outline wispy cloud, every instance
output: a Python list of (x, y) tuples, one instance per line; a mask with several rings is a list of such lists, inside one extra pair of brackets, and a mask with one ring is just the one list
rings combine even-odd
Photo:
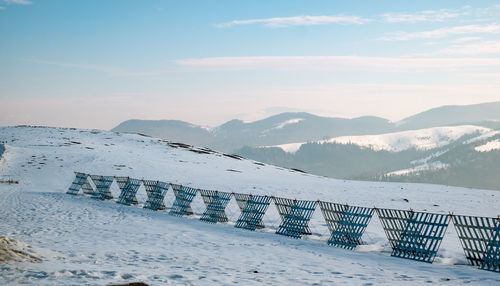
[[(33, 2), (26, 0), (0, 0), (0, 4), (4, 3), (6, 5), (29, 5), (33, 4)], [(2, 10), (6, 10), (6, 7), (4, 6), (0, 6), (0, 11)]]
[(100, 72), (112, 77), (136, 77), (155, 76), (165, 74), (169, 72), (168, 70), (143, 72), (141, 71), (126, 71), (120, 68), (108, 66), (92, 65), (73, 63), (53, 61), (42, 60), (38, 59), (22, 59), (23, 61), (38, 64), (48, 65), (86, 70)]
[(353, 56), (269, 56), (247, 57), (221, 57), (181, 59), (172, 61), (173, 66), (161, 70), (147, 71), (127, 71), (117, 67), (81, 64), (33, 59), (23, 59), (24, 62), (99, 72), (111, 77), (155, 77), (178, 72), (208, 72), (231, 71), (259, 70), (272, 71), (358, 71), (381, 72), (426, 72), (461, 71), (466, 72), (471, 68), (500, 68), (500, 58), (488, 58), (480, 57), (468, 58), (430, 57), (438, 55), (474, 55), (482, 53), (487, 54), (499, 53), (500, 43), (495, 42), (466, 46), (453, 52), (452, 48), (425, 55), (421, 54), (410, 57), (375, 57)]
[(33, 2), (26, 0), (4, 0), (2, 1), (8, 4), (14, 4), (25, 5), (29, 5), (33, 3)]
[(429, 58), (407, 57), (373, 57), (351, 56), (267, 56), (262, 57), (220, 57), (206, 58), (186, 59), (176, 60), (175, 63), (181, 67), (191, 71), (226, 71), (249, 70), (279, 70), (283, 71), (304, 70), (322, 70), (333, 71), (356, 70), (365, 70), (379, 72), (410, 72), (441, 71), (463, 69), (473, 67), (500, 67), (500, 58), (496, 59), (486, 58)]
[(366, 17), (350, 15), (301, 15), (286, 17), (261, 18), (249, 19), (235, 20), (217, 24), (216, 27), (221, 28), (225, 28), (240, 25), (244, 25), (261, 24), (268, 27), (279, 28), (283, 28), (293, 26), (305, 26), (331, 24), (364, 24), (372, 21), (392, 24), (395, 23), (410, 23), (433, 22), (443, 22), (452, 19), (474, 15), (477, 17), (484, 16), (498, 16), (498, 12), (500, 5), (494, 5), (487, 8), (479, 8), (474, 10), (471, 6), (466, 6), (456, 9), (427, 10), (412, 12), (390, 12), (379, 15), (374, 15), (370, 17)]
[(238, 20), (217, 24), (216, 27), (221, 28), (229, 27), (239, 25), (262, 24), (269, 27), (277, 28), (281, 28), (293, 26), (309, 26), (314, 25), (337, 24), (362, 24), (370, 22), (372, 20), (358, 16), (348, 16), (344, 15), (326, 16), (325, 15), (321, 16), (299, 15), (300, 16), (286, 17), (264, 18), (256, 19)]
[(448, 55), (459, 55), (463, 56), (478, 55), (489, 55), (500, 54), (500, 41), (478, 41), (480, 42), (461, 44), (462, 43), (452, 45), (449, 47), (430, 53), (423, 54), (423, 56)]
[(448, 19), (455, 18), (459, 17), (462, 14), (457, 11), (446, 9), (442, 9), (440, 10), (430, 10), (422, 11), (414, 13), (386, 13), (381, 15), (383, 21), (390, 23), (400, 23), (404, 22), (408, 23), (427, 22), (443, 22)]
[(430, 39), (443, 38), (454, 35), (475, 34), (479, 34), (483, 33), (488, 34), (500, 34), (500, 25), (496, 24), (491, 24), (487, 25), (466, 25), (462, 26), (448, 27), (425, 31), (415, 32), (396, 32), (387, 34), (378, 40), (393, 41), (404, 41), (416, 39)]
[(462, 43), (474, 41), (478, 41), (481, 40), (481, 37), (462, 37), (464, 38), (459, 38), (454, 40), (453, 42), (458, 43)]
[(112, 75), (112, 74), (116, 74), (119, 70), (119, 69), (113, 67), (105, 66), (92, 65), (82, 64), (69, 63), (65, 62), (51, 61), (36, 59), (22, 59), (23, 61), (38, 64), (49, 65), (63, 67), (75, 68), (79, 69), (97, 71), (105, 73)]
[(498, 18), (500, 11), (500, 4), (496, 4), (488, 7), (480, 8), (479, 8), (472, 10), (471, 8), (473, 7), (468, 7), (471, 11), (468, 13), (473, 14), (479, 17), (485, 17), (483, 16), (490, 17), (494, 17)]
[(470, 77), (478, 77), (482, 78), (489, 77), (496, 78), (500, 78), (500, 73), (464, 73), (463, 75)]

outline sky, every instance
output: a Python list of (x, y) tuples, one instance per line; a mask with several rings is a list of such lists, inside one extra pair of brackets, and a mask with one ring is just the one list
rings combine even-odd
[(460, 105), (500, 101), (500, 1), (355, 1), (304, 1), (284, 0), (220, 1), (208, 0), (191, 1), (99, 0), (74, 1), (54, 0), (0, 0), (0, 126), (24, 124), (68, 127), (110, 129), (127, 119), (175, 119), (205, 126), (216, 126), (234, 118), (251, 121), (282, 112), (304, 111), (323, 116), (352, 118), (367, 115), (381, 116), (394, 122), (424, 110), (444, 105)]

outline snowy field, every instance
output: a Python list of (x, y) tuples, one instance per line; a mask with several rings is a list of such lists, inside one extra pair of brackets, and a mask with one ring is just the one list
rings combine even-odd
[[(201, 188), (233, 192), (273, 195), (291, 198), (328, 201), (355, 205), (385, 207), (435, 212), (495, 217), (500, 214), (500, 192), (421, 184), (362, 182), (338, 180), (304, 174), (248, 160), (239, 160), (216, 153), (202, 154), (183, 148), (172, 148), (164, 141), (137, 135), (128, 135), (102, 131), (54, 128), (0, 127), (0, 142), (7, 145), (0, 164), (0, 180), (18, 180), (19, 184), (0, 184), (0, 236), (7, 236), (32, 246), (30, 253), (42, 259), (41, 263), (0, 263), (0, 285), (32, 284), (37, 285), (101, 285), (139, 281), (154, 285), (170, 284), (187, 285), (224, 285), (229, 284), (252, 285), (268, 284), (275, 285), (415, 285), (419, 284), (470, 285), (500, 285), (500, 275), (468, 266), (453, 226), (449, 227), (435, 262), (430, 264), (391, 257), (389, 245), (379, 221), (375, 214), (363, 238), (367, 244), (353, 251), (327, 246), (328, 231), (320, 210), (316, 210), (310, 225), (314, 235), (299, 240), (273, 234), (280, 222), (275, 206), (271, 205), (264, 219), (267, 229), (255, 232), (233, 228), (239, 213), (234, 197), (227, 208), (230, 223), (213, 225), (191, 218), (172, 217), (163, 212), (154, 212), (135, 206), (124, 206), (111, 201), (97, 201), (85, 196), (73, 196), (65, 194), (74, 177), (73, 170), (102, 175), (110, 175), (159, 180)], [(193, 210), (199, 215), (205, 209), (198, 195), (193, 203)], [(170, 189), (166, 199), (167, 207), (173, 203), (173, 194)], [(145, 192), (142, 186), (138, 195), (140, 202), (145, 200)], [(115, 183), (112, 187), (115, 197), (120, 193)]]

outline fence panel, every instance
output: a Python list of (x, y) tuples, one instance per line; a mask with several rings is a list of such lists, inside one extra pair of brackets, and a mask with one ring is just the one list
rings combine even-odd
[(112, 199), (113, 197), (110, 190), (110, 187), (114, 180), (114, 176), (108, 176), (90, 175), (90, 176), (96, 187), (96, 190), (92, 196), (95, 199), (104, 200), (108, 199)]
[(66, 194), (77, 195), (80, 190), (84, 185), (86, 182), (88, 183), (87, 177), (88, 179), (88, 174), (77, 172), (75, 172), (75, 178), (68, 190)]
[[(128, 182), (130, 178), (131, 177), (117, 176), (114, 177), (117, 184), (118, 185), (121, 192), (119, 196), (118, 200), (119, 204), (123, 200), (122, 196), (125, 194), (124, 189)], [(137, 204), (138, 202), (134, 194), (131, 204)], [(123, 204), (128, 204), (126, 203), (125, 203)], [(130, 205), (129, 203), (128, 205)]]
[(215, 191), (199, 190), (203, 197), (208, 199), (204, 202), (207, 203), (207, 207), (200, 220), (210, 223), (227, 222), (228, 220), (225, 210), (231, 198), (232, 194), (233, 193)]
[(397, 244), (391, 255), (397, 257), (432, 263), (434, 260), (449, 223), (450, 219), (448, 215), (418, 212), (411, 211), (410, 217), (404, 230), (401, 234), (401, 239)]
[(321, 201), (319, 201), (319, 205), (326, 223), (331, 234), (337, 227), (338, 223), (342, 217), (343, 213), (344, 213), (348, 206), (340, 204)]
[(96, 191), (90, 183), (88, 179), (86, 179), (82, 187), (83, 193), (87, 195), (93, 195), (95, 192)]
[(373, 215), (374, 210), (371, 208), (352, 206), (348, 206), (342, 214), (341, 219), (338, 221), (336, 229), (332, 231), (330, 239), (328, 240), (328, 244), (347, 249), (355, 249), (359, 245), (363, 244), (362, 237)]
[(166, 208), (164, 203), (164, 199), (168, 191), (170, 184), (164, 182), (158, 181), (146, 180), (142, 180), (145, 187), (146, 191), (148, 197), (144, 205), (144, 208), (154, 210), (154, 211), (167, 209)]
[(463, 216), (459, 215), (452, 215), (452, 220), (464, 251), (466, 257), (471, 265), (480, 266), (483, 264), (483, 259), (486, 251), (486, 247), (492, 236), (497, 223), (497, 219), (488, 217)]
[(316, 207), (316, 201), (295, 200), (292, 205), (289, 212), (286, 216), (283, 222), (279, 227), (277, 234), (282, 235), (289, 236), (295, 238), (301, 238), (305, 234), (311, 235), (311, 231), (308, 224), (313, 214)]
[(193, 212), (190, 205), (196, 195), (198, 190), (193, 188), (175, 184), (171, 184), (175, 195), (175, 200), (172, 208), (168, 214), (176, 216), (193, 215)]
[(375, 208), (385, 233), (391, 245), (393, 251), (396, 247), (397, 243), (400, 241), (402, 233), (406, 227), (411, 214), (410, 210), (385, 209)]
[(490, 240), (487, 245), (485, 255), (483, 259), (483, 264), (481, 267), (481, 269), (492, 271), (500, 273), (500, 217), (497, 221), (497, 225), (493, 232)]
[(247, 204), (251, 197), (251, 195), (249, 194), (233, 193), (233, 197), (234, 196), (239, 208), (242, 213), (245, 208), (246, 208)]
[(249, 199), (248, 199), (242, 212), (236, 223), (235, 227), (249, 230), (254, 231), (258, 228), (264, 228), (264, 225), (262, 221), (263, 217), (269, 206), (271, 202), (271, 197), (254, 195), (249, 195)]
[(294, 202), (294, 201), (295, 200), (286, 198), (278, 197), (272, 197), (273, 200), (278, 211), (282, 223), (284, 222), (285, 218), (289, 213)]
[(141, 180), (132, 178), (128, 178), (125, 184), (124, 185), (121, 189), (121, 193), (117, 202), (121, 204), (127, 205), (136, 204), (138, 203), (136, 196), (136, 194), (141, 184)]

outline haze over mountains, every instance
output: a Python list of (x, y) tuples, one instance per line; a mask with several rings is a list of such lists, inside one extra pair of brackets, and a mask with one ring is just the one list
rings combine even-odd
[(496, 148), (500, 135), (500, 101), (466, 106), (444, 106), (426, 111), (395, 122), (379, 117), (367, 116), (351, 119), (322, 117), (306, 113), (282, 113), (258, 121), (246, 123), (240, 120), (232, 120), (214, 128), (207, 128), (176, 120), (128, 120), (115, 127), (112, 131), (138, 133), (194, 145), (209, 147), (223, 152), (234, 153), (252, 159), (285, 167), (298, 169), (315, 174), (338, 178), (370, 180), (403, 181), (433, 183), (500, 190), (500, 181), (497, 177), (500, 172), (500, 147)]
[(348, 135), (368, 135), (441, 126), (475, 124), (491, 126), (500, 126), (500, 102), (494, 102), (464, 106), (445, 106), (429, 110), (409, 117), (397, 122), (392, 122), (383, 118), (372, 116), (365, 116), (353, 119), (322, 117), (302, 112), (297, 113), (289, 112), (276, 115), (260, 120), (246, 123), (241, 120), (235, 119), (213, 128), (207, 128), (178, 120), (142, 120), (134, 119), (125, 121), (116, 126), (112, 131), (132, 133), (140, 133), (194, 145), (210, 147), (225, 152), (231, 152), (245, 146), (253, 147), (319, 140)]
[(336, 136), (345, 135), (380, 134), (393, 129), (395, 125), (384, 119), (370, 116), (351, 119), (322, 117), (306, 113), (282, 113), (257, 121), (247, 123), (237, 119), (229, 121), (219, 126), (210, 129), (177, 120), (127, 120), (111, 130), (113, 131), (135, 133), (143, 133), (148, 135), (200, 146), (205, 146), (226, 152), (231, 152), (245, 146), (252, 146), (271, 145), (311, 140), (317, 140)]
[(500, 120), (500, 102), (493, 102), (491, 103), (485, 103), (472, 105), (458, 106), (444, 106), (426, 111), (409, 117), (400, 121), (399, 123), (401, 128), (405, 130), (417, 129), (440, 126), (477, 123), (489, 124), (491, 122), (495, 122)]

